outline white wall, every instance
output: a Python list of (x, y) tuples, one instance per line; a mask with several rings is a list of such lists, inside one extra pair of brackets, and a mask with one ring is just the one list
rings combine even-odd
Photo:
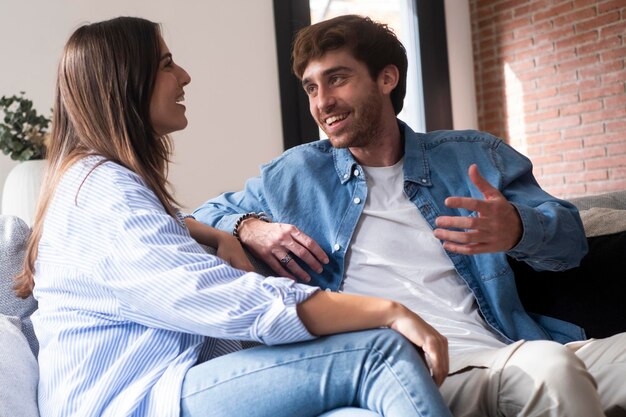
[[(0, 67), (0, 95), (12, 95), (24, 90), (41, 113), (48, 113), (53, 101), (56, 66), (64, 44), (71, 33), (82, 23), (98, 21), (122, 15), (140, 16), (162, 23), (165, 39), (177, 62), (191, 74), (192, 82), (186, 89), (186, 102), (189, 124), (186, 130), (174, 134), (175, 146), (174, 162), (170, 169), (170, 178), (180, 203), (187, 209), (193, 209), (207, 199), (223, 191), (241, 189), (246, 178), (257, 174), (259, 166), (282, 152), (282, 138), (272, 1), (268, 0), (189, 0), (178, 2), (167, 0), (32, 0), (26, 1), (0, 0), (2, 63)], [(0, 152), (0, 192), (7, 174), (16, 163)]]

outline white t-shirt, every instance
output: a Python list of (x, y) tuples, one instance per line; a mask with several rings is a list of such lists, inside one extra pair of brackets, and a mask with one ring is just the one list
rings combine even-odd
[(403, 192), (403, 159), (391, 167), (363, 167), (369, 190), (362, 215), (359, 220), (347, 254), (345, 275), (342, 292), (387, 298), (400, 302), (412, 310), (448, 338), (450, 354), (487, 347), (501, 347), (507, 345), (488, 326), (480, 315), (473, 294), (455, 270), (454, 265), (445, 252), (439, 240), (434, 237), (431, 227)]

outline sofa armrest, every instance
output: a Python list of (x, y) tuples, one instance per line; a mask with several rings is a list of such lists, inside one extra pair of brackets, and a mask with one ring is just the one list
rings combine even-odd
[(623, 275), (626, 270), (626, 191), (620, 191), (576, 198), (569, 200), (580, 209), (590, 251), (582, 260), (580, 266), (564, 271), (536, 271), (526, 264), (509, 258), (509, 263), (514, 271), (520, 299), (527, 311), (556, 318), (574, 323), (584, 328), (588, 337), (602, 338), (626, 331), (626, 304), (623, 299), (626, 288), (626, 280)]

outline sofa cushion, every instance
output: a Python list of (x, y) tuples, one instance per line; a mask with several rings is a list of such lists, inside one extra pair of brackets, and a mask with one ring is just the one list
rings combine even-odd
[(13, 290), (13, 277), (21, 270), (27, 242), (30, 233), (30, 229), (23, 220), (15, 216), (0, 215), (0, 315), (19, 317), (22, 322), (22, 329), (34, 354), (37, 355), (38, 345), (30, 320), (30, 315), (37, 307), (37, 302), (32, 296), (25, 300), (17, 297)]
[(602, 207), (594, 207), (584, 210), (580, 210), (580, 214), (584, 227), (586, 236), (591, 237), (614, 234), (619, 232), (626, 231), (626, 210), (622, 210)]
[(17, 317), (11, 317), (0, 315), (0, 416), (23, 417), (38, 417), (37, 398), (38, 364), (21, 329), (21, 320)]

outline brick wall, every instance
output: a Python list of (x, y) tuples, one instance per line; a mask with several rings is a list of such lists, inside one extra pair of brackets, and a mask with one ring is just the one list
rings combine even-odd
[(470, 0), (475, 67), (479, 128), (501, 137), (533, 161), (537, 179), (546, 190), (559, 197), (570, 197), (626, 189), (626, 0)]

